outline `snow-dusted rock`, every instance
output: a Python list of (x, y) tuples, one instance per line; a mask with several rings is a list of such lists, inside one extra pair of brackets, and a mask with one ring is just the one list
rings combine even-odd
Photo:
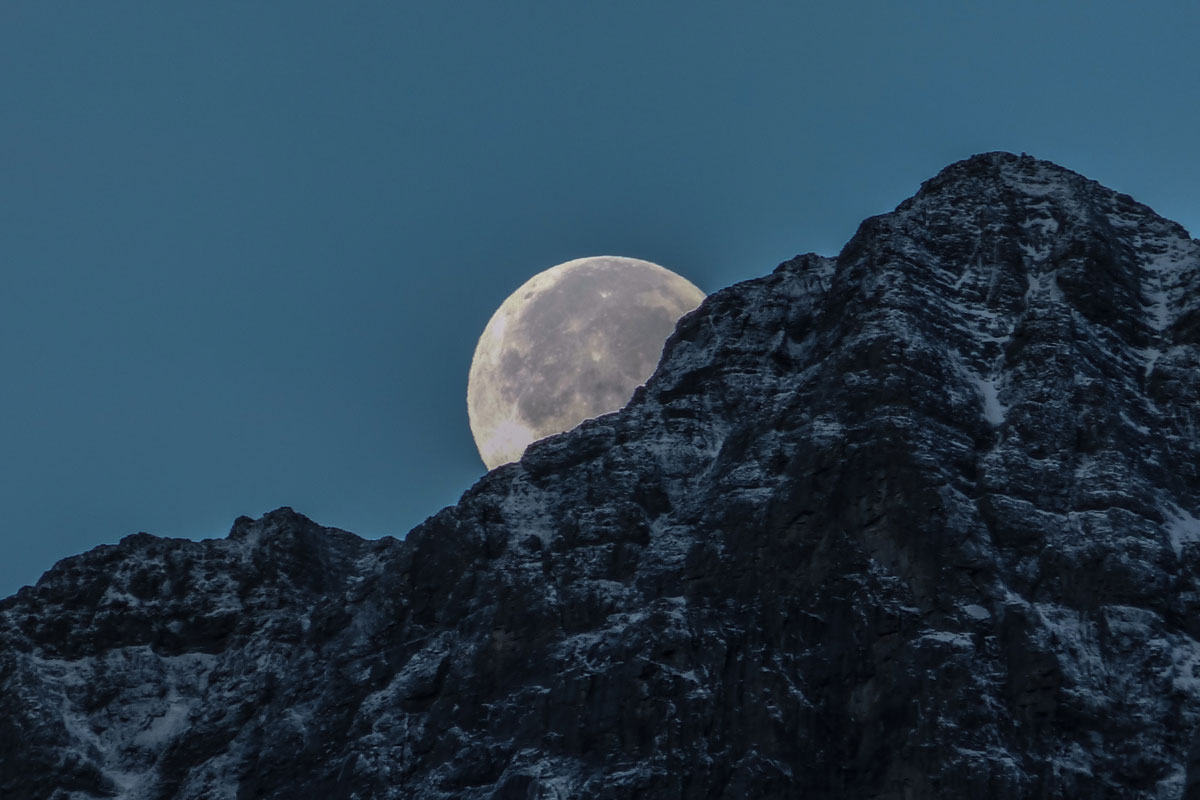
[(237, 800), (244, 798), (651, 798), (1200, 797), (1200, 746), (1194, 745), (1200, 699), (1200, 242), (1133, 200), (1050, 163), (994, 152), (951, 165), (891, 213), (866, 220), (837, 259), (801, 255), (765, 277), (721, 290), (680, 322), (655, 375), (624, 409), (532, 446), (520, 463), (502, 466), (402, 540), (365, 541), (280, 508), (259, 520), (239, 519), (227, 539), (195, 542), (138, 535), (59, 563), (37, 584), (0, 603), (0, 797)]

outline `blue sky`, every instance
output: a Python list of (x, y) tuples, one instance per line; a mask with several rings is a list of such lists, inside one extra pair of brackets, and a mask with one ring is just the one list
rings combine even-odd
[(888, 211), (946, 164), (980, 151), (1004, 149), (1051, 159), (1134, 196), (1196, 232), (1200, 225), (1200, 160), (1197, 156), (1200, 5), (1189, 2), (618, 2), (54, 3), (9, 0), (0, 5), (0, 391), (0, 596), (34, 580), (56, 560), (137, 531), (198, 538), (225, 535), (234, 517), (289, 505), (321, 522), (369, 536), (399, 535), (460, 496), (484, 471), (470, 438), (465, 407), (467, 371), (475, 341), (498, 304), (530, 275), (570, 258), (611, 253), (653, 260), (710, 291), (764, 273), (798, 252), (836, 253), (865, 216)]

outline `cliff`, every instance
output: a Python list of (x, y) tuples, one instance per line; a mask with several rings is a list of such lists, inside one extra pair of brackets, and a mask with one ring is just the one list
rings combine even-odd
[(239, 518), (227, 538), (196, 542), (137, 535), (64, 561), (0, 606), (0, 797), (19, 799), (118, 797), (130, 800), (241, 800), (245, 798), (638, 798), (655, 799), (1024, 797), (1200, 798), (1200, 483), (1200, 242), (1138, 202), (1049, 162), (992, 152), (949, 166), (891, 213), (866, 220), (836, 259), (800, 255), (764, 277), (721, 290), (678, 324), (656, 373), (625, 409), (531, 446), (522, 461), (497, 469), (402, 540), (363, 540), (282, 508), (257, 520)]

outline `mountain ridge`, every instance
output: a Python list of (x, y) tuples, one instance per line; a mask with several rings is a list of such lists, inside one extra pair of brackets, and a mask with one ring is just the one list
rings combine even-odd
[(808, 254), (713, 295), (677, 325), (655, 374), (624, 409), (530, 446), (521, 461), (495, 469), (404, 539), (362, 540), (284, 509), (236, 522), (228, 538), (194, 542), (137, 535), (65, 561), (0, 605), (0, 790), (6, 797), (121, 798), (670, 798), (811, 797), (1058, 796), (1198, 797), (1200, 697), (1200, 436), (1200, 243), (1144, 205), (1050, 162), (991, 152), (948, 166), (890, 213), (866, 219), (836, 259)]

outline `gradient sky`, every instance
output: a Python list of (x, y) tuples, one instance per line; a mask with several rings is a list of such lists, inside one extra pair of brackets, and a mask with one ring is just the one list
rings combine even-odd
[(225, 535), (233, 519), (287, 505), (327, 524), (369, 536), (400, 535), (457, 497), (485, 472), (468, 430), (464, 393), (474, 342), (499, 303), (533, 273), (574, 257), (612, 253), (649, 259), (675, 270), (708, 292), (764, 273), (798, 252), (836, 253), (866, 216), (888, 211), (947, 163), (996, 148), (1048, 158), (1136, 197), (1195, 232), (1200, 226), (1199, 4), (1192, 2), (541, 2), (336, 2), (68, 3), (4, 0), (0, 19), (0, 597), (35, 579), (58, 559), (137, 531), (198, 538)]

